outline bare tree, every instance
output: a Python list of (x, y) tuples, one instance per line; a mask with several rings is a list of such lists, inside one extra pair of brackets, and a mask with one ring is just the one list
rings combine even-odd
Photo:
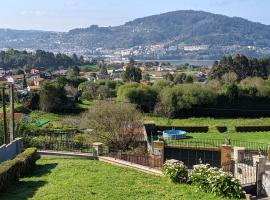
[(110, 147), (115, 148), (122, 150), (126, 150), (132, 147), (135, 147), (137, 138), (143, 135), (143, 117), (141, 113), (136, 109), (135, 105), (128, 103), (124, 103), (109, 101), (100, 101), (90, 108), (90, 110), (83, 115), (81, 122), (81, 128), (86, 128), (93, 129), (92, 133), (97, 141), (102, 142)]

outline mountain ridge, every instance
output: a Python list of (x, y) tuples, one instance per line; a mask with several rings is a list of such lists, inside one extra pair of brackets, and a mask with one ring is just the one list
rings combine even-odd
[(186, 10), (180, 10), (139, 18), (125, 23), (119, 26), (114, 26), (100, 27), (96, 24), (86, 28), (76, 28), (66, 32), (41, 31), (27, 30), (0, 29), (0, 48), (7, 47), (40, 49), (57, 51), (63, 49), (87, 49), (106, 48), (110, 49), (121, 48), (129, 48), (137, 46), (144, 46), (156, 44), (163, 44), (168, 46), (181, 45), (206, 45), (220, 48), (224, 46), (253, 46), (262, 48), (270, 46), (270, 25), (266, 25), (258, 22), (254, 22), (240, 17), (230, 17), (223, 15), (202, 11)]

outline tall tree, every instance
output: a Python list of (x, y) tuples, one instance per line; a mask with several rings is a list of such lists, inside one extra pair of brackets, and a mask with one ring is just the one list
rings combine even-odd
[(126, 69), (126, 71), (122, 73), (122, 79), (126, 82), (140, 82), (140, 81), (142, 78), (142, 74), (141, 69), (136, 67), (132, 65), (129, 65)]

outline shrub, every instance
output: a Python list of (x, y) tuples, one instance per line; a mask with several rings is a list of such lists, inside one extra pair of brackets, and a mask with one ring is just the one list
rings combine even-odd
[(15, 159), (19, 160), (21, 163), (20, 173), (21, 177), (26, 175), (30, 173), (28, 172), (31, 172), (35, 166), (35, 162), (41, 157), (37, 154), (37, 149), (35, 148), (29, 148), (27, 149), (16, 157)]
[(197, 186), (199, 188), (205, 192), (209, 192), (209, 184), (208, 179), (210, 176), (210, 166), (208, 165), (197, 165), (194, 169), (189, 175), (189, 177), (188, 182), (192, 184)]
[(36, 152), (37, 152), (36, 148), (31, 148), (27, 149), (22, 153), (18, 155), (15, 159), (6, 161), (0, 164), (0, 191), (4, 189), (11, 184), (19, 180), (19, 178), (24, 176), (28, 174), (32, 170), (35, 165), (36, 160), (40, 158), (39, 157)]
[(190, 173), (189, 178), (189, 183), (193, 184), (201, 189), (205, 192), (213, 193), (214, 194), (218, 196), (221, 196), (231, 198), (236, 198), (241, 199), (244, 195), (241, 185), (238, 179), (234, 178), (231, 174), (223, 171), (216, 168), (213, 168), (208, 165), (199, 165), (194, 168), (194, 170)]
[(209, 183), (210, 183), (211, 194), (212, 193), (216, 195), (221, 196), (222, 196), (230, 198), (242, 198), (244, 194), (239, 180), (233, 177), (234, 176), (230, 174), (221, 170), (215, 171), (215, 170), (209, 175), (211, 175)]
[(183, 162), (175, 160), (168, 160), (163, 166), (162, 170), (163, 172), (172, 182), (177, 183), (183, 183), (187, 182), (188, 178), (188, 171), (187, 167), (183, 164)]
[(221, 133), (223, 133), (227, 132), (228, 128), (225, 126), (216, 126), (217, 130)]
[(236, 132), (266, 132), (270, 131), (270, 126), (236, 126), (235, 128)]

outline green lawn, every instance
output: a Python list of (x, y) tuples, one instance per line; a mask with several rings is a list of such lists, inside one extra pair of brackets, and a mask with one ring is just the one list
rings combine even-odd
[[(150, 121), (154, 121), (156, 124), (161, 125), (184, 126), (209, 126), (209, 133), (196, 133), (190, 134), (193, 138), (197, 138), (218, 139), (225, 139), (229, 137), (234, 140), (237, 140), (253, 142), (270, 143), (270, 132), (256, 132), (240, 133), (235, 131), (235, 126), (261, 125), (270, 125), (270, 118), (243, 119), (240, 118), (236, 119), (225, 119), (203, 118), (198, 118), (176, 119), (172, 119), (168, 120), (167, 118), (146, 116), (144, 120)], [(228, 126), (228, 133), (219, 133), (216, 128), (216, 126)]]
[(98, 161), (94, 161), (82, 159), (76, 159), (52, 157), (46, 156), (39, 160), (37, 168), (33, 173), (31, 177), (21, 179), (19, 183), (12, 186), (4, 193), (0, 193), (0, 200), (24, 200), (28, 199), (43, 200), (84, 200), (88, 199), (113, 200), (120, 200), (139, 199), (152, 200), (160, 199), (169, 200), (173, 199), (190, 200), (217, 200), (222, 199), (209, 194), (199, 192), (194, 186), (173, 184), (169, 182), (166, 178), (158, 177), (133, 170), (125, 168), (118, 167)]

